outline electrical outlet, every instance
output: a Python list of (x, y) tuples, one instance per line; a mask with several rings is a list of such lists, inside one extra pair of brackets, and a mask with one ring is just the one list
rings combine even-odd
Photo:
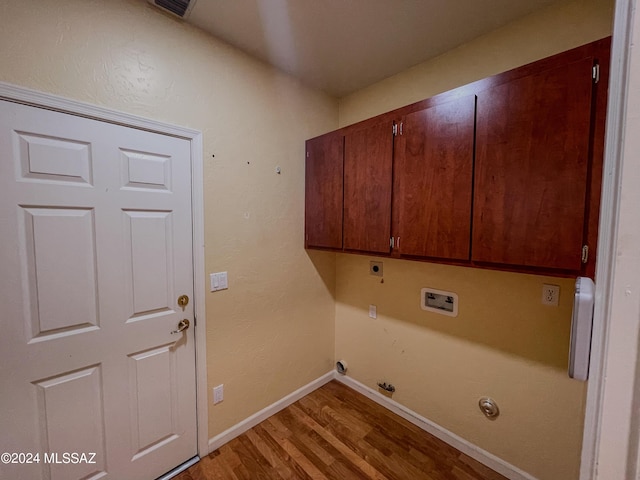
[(559, 300), (560, 287), (557, 285), (543, 284), (542, 295), (542, 304), (552, 306), (558, 306)]
[(223, 389), (224, 388), (223, 384), (221, 384), (213, 388), (213, 404), (217, 404), (223, 401), (224, 394)]
[(376, 319), (377, 317), (377, 307), (374, 305), (369, 305), (369, 317), (373, 319)]

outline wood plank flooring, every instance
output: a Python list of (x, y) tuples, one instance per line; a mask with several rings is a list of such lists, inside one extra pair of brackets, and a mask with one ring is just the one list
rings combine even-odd
[(351, 479), (402, 480), (506, 480), (504, 477), (358, 393), (338, 382), (332, 381), (259, 424), (244, 434), (229, 442), (174, 478), (178, 480), (275, 479), (326, 479), (347, 480)]

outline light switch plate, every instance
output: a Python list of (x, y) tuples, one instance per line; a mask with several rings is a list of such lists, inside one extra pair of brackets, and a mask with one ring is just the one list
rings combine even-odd
[(228, 286), (227, 271), (218, 273), (219, 284), (219, 288), (220, 290), (229, 288), (228, 287)]
[(377, 318), (377, 309), (376, 305), (369, 305), (369, 317), (375, 319)]
[(210, 273), (210, 288), (211, 292), (222, 290), (228, 288), (228, 282), (227, 271), (224, 272)]
[(213, 404), (217, 404), (223, 401), (224, 395), (224, 386), (225, 385), (221, 384), (213, 388)]

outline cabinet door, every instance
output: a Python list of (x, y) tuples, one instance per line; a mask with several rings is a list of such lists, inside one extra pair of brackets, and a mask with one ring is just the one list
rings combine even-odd
[(334, 132), (306, 141), (305, 204), (305, 247), (316, 247), (342, 249), (343, 185), (343, 152), (344, 136), (338, 132)]
[(397, 236), (395, 250), (404, 255), (462, 260), (469, 260), (470, 249), (475, 107), (475, 96), (467, 96), (444, 104), (431, 107), (405, 116), (402, 123), (401, 134), (396, 140), (394, 175), (394, 232)]
[(584, 235), (589, 155), (593, 59), (585, 59), (515, 80), (479, 93), (477, 109), (477, 147), (474, 200), (472, 257), (473, 261), (579, 271), (581, 267), (581, 249)]
[(388, 253), (390, 249), (392, 166), (393, 144), (392, 122), (384, 122), (349, 133), (345, 137), (344, 176), (344, 249), (380, 253)]

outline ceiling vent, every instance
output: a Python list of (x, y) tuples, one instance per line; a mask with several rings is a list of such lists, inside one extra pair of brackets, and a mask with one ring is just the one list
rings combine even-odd
[(196, 0), (148, 0), (148, 2), (157, 7), (167, 12), (184, 19), (188, 17), (196, 2)]

